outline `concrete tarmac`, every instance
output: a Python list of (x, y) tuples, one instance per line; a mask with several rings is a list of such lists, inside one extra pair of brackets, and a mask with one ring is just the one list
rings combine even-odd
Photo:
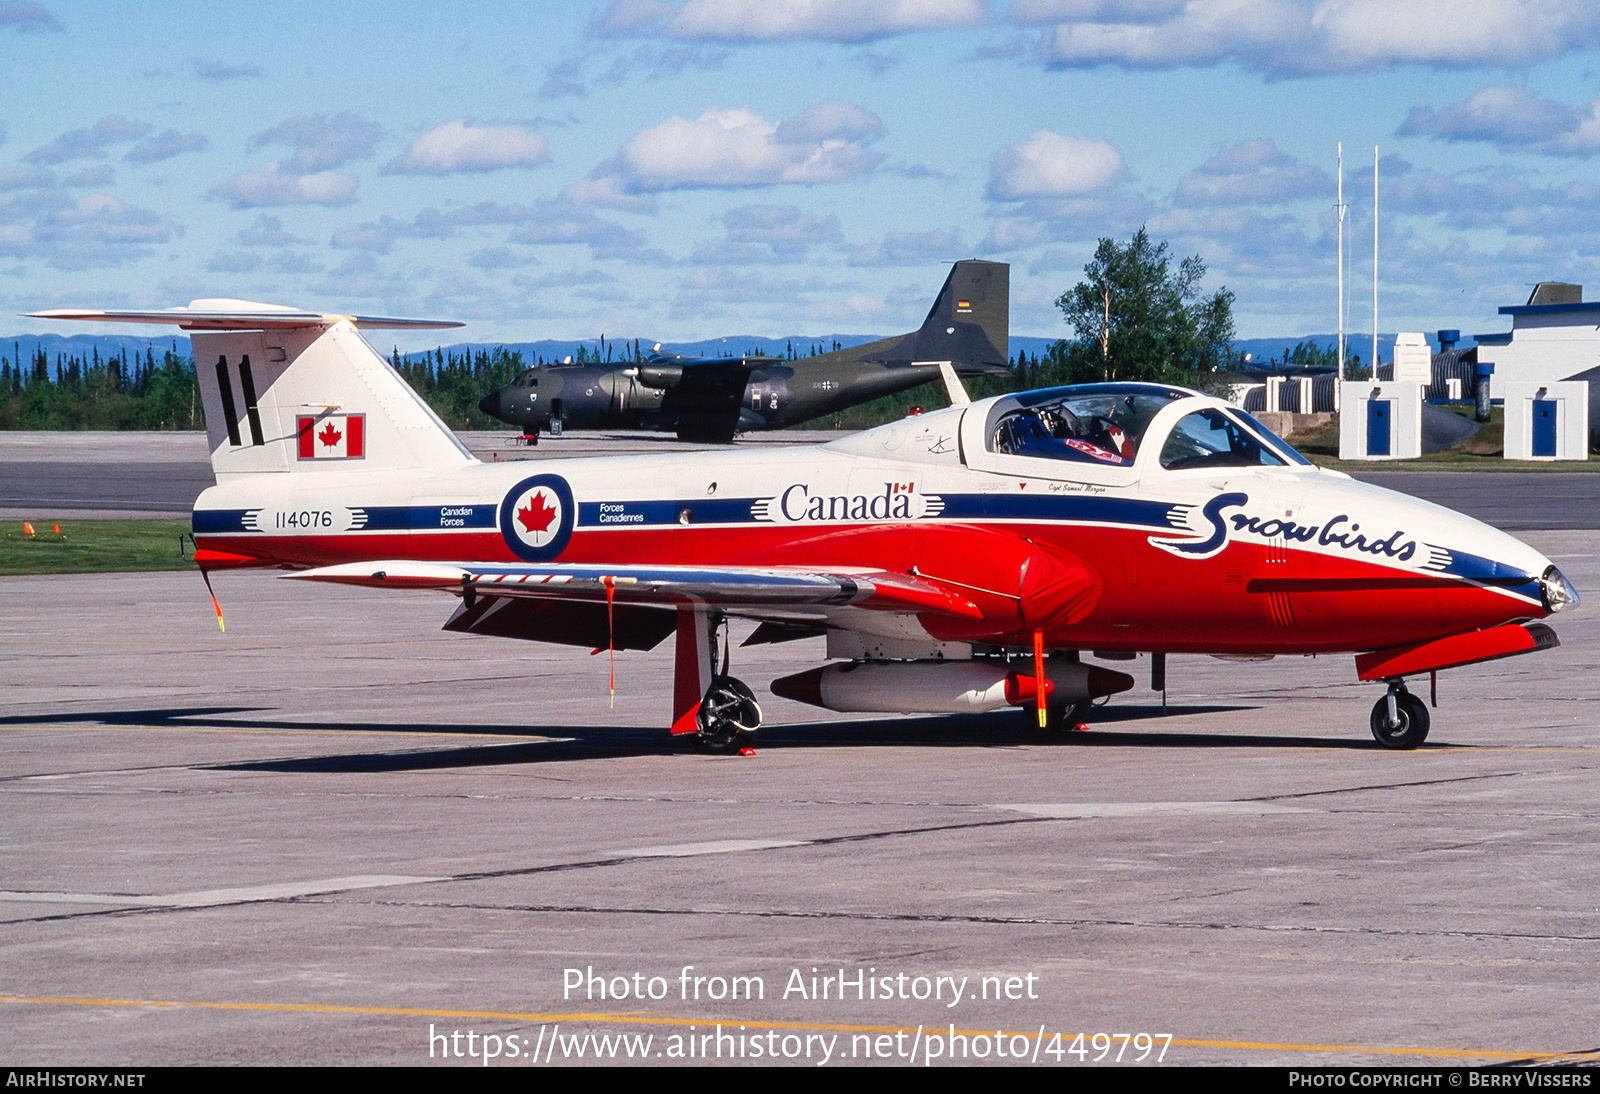
[[(1555, 619), (1561, 649), (1442, 674), (1430, 741), (1415, 753), (1380, 750), (1365, 727), (1380, 688), (1357, 682), (1348, 656), (1243, 664), (1172, 657), (1165, 708), (1139, 662), (1140, 687), (1098, 712), (1090, 733), (1044, 737), (1016, 713), (959, 718), (837, 716), (772, 697), (769, 680), (823, 660), (817, 640), (734, 650), (733, 668), (759, 695), (768, 717), (753, 757), (704, 757), (666, 737), (671, 648), (619, 655), (613, 708), (604, 653), (441, 633), (453, 597), (305, 587), (256, 573), (216, 576), (229, 630), (218, 632), (203, 585), (191, 574), (0, 578), (0, 1043), (10, 1064), (475, 1063), (490, 1045), (500, 1066), (569, 1062), (829, 1062), (1133, 1063), (1420, 1064), (1593, 1059), (1600, 910), (1597, 702), (1600, 629), (1589, 606)], [(0, 516), (160, 514), (181, 519), (210, 477), (200, 434), (0, 434)], [(1600, 604), (1600, 500), (1586, 475), (1483, 475), (1464, 485), (1430, 472), (1404, 488), (1454, 491), (1463, 508), (1519, 529)], [(467, 440), (485, 459), (681, 449), (665, 436), (569, 437), (526, 450), (488, 433)]]
[[(823, 1063), (943, 1061), (1074, 1066), (1094, 1060), (1176, 1064), (1409, 1065), (1593, 1059), (1600, 935), (1600, 746), (1592, 729), (1600, 693), (1600, 629), (1589, 607), (1554, 620), (1562, 648), (1443, 674), (1429, 743), (1405, 754), (1378, 749), (1366, 727), (1379, 687), (1357, 683), (1348, 657), (1244, 663), (1172, 657), (1166, 708), (1143, 684), (1100, 712), (1090, 733), (1044, 737), (1016, 713), (950, 718), (834, 716), (771, 697), (769, 680), (823, 658), (819, 641), (734, 650), (733, 670), (754, 686), (768, 714), (754, 757), (708, 757), (672, 743), (664, 733), (671, 647), (619, 656), (613, 710), (604, 653), (440, 633), (452, 597), (304, 587), (261, 574), (218, 575), (226, 634), (193, 574), (0, 578), (0, 1044), (8, 1064), (468, 1064), (492, 1045), (499, 1065), (634, 1060)], [(1528, 534), (1590, 596), (1600, 593), (1600, 563), (1590, 531)]]

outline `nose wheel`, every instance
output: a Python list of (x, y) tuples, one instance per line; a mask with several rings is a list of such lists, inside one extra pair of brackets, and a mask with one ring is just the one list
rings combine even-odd
[(751, 689), (740, 680), (726, 675), (714, 676), (700, 706), (697, 716), (698, 728), (697, 738), (700, 747), (709, 752), (720, 753), (734, 752), (749, 745), (762, 721), (762, 712)]
[(1398, 750), (1414, 749), (1423, 743), (1429, 731), (1430, 721), (1428, 709), (1423, 700), (1409, 693), (1402, 682), (1396, 681), (1390, 685), (1389, 692), (1374, 705), (1370, 719), (1371, 730), (1375, 739), (1386, 748)]

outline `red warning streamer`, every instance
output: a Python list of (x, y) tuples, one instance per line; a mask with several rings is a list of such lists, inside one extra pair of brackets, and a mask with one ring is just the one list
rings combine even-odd
[(222, 610), (209, 581), (209, 574), (202, 568), (201, 574), (211, 599), (216, 615), (220, 630), (225, 631), (225, 627)]
[(610, 701), (610, 709), (614, 710), (615, 692), (614, 626), (614, 578), (606, 575), (602, 579), (606, 592), (608, 627), (608, 656), (610, 664), (609, 673)]
[(1043, 633), (1042, 629), (1035, 629), (1034, 634), (1034, 661), (1036, 700), (1038, 724), (1041, 729), (1046, 728), (1047, 724), (1045, 659)]

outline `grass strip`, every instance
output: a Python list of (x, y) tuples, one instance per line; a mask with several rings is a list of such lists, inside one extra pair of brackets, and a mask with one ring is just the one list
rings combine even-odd
[(0, 521), (0, 575), (32, 575), (189, 570), (195, 566), (180, 555), (179, 537), (190, 530), (186, 522), (147, 520), (83, 520), (59, 521), (47, 516), (30, 521), (35, 534), (29, 538), (22, 521)]

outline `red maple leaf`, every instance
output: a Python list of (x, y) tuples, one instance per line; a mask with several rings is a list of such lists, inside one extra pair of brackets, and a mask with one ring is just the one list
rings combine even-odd
[(517, 509), (517, 518), (529, 534), (536, 534), (546, 532), (557, 515), (557, 510), (546, 505), (543, 492), (536, 492), (530, 496), (528, 507)]
[(336, 445), (342, 436), (341, 432), (335, 429), (330, 421), (325, 425), (323, 430), (317, 436), (325, 446), (332, 447)]

